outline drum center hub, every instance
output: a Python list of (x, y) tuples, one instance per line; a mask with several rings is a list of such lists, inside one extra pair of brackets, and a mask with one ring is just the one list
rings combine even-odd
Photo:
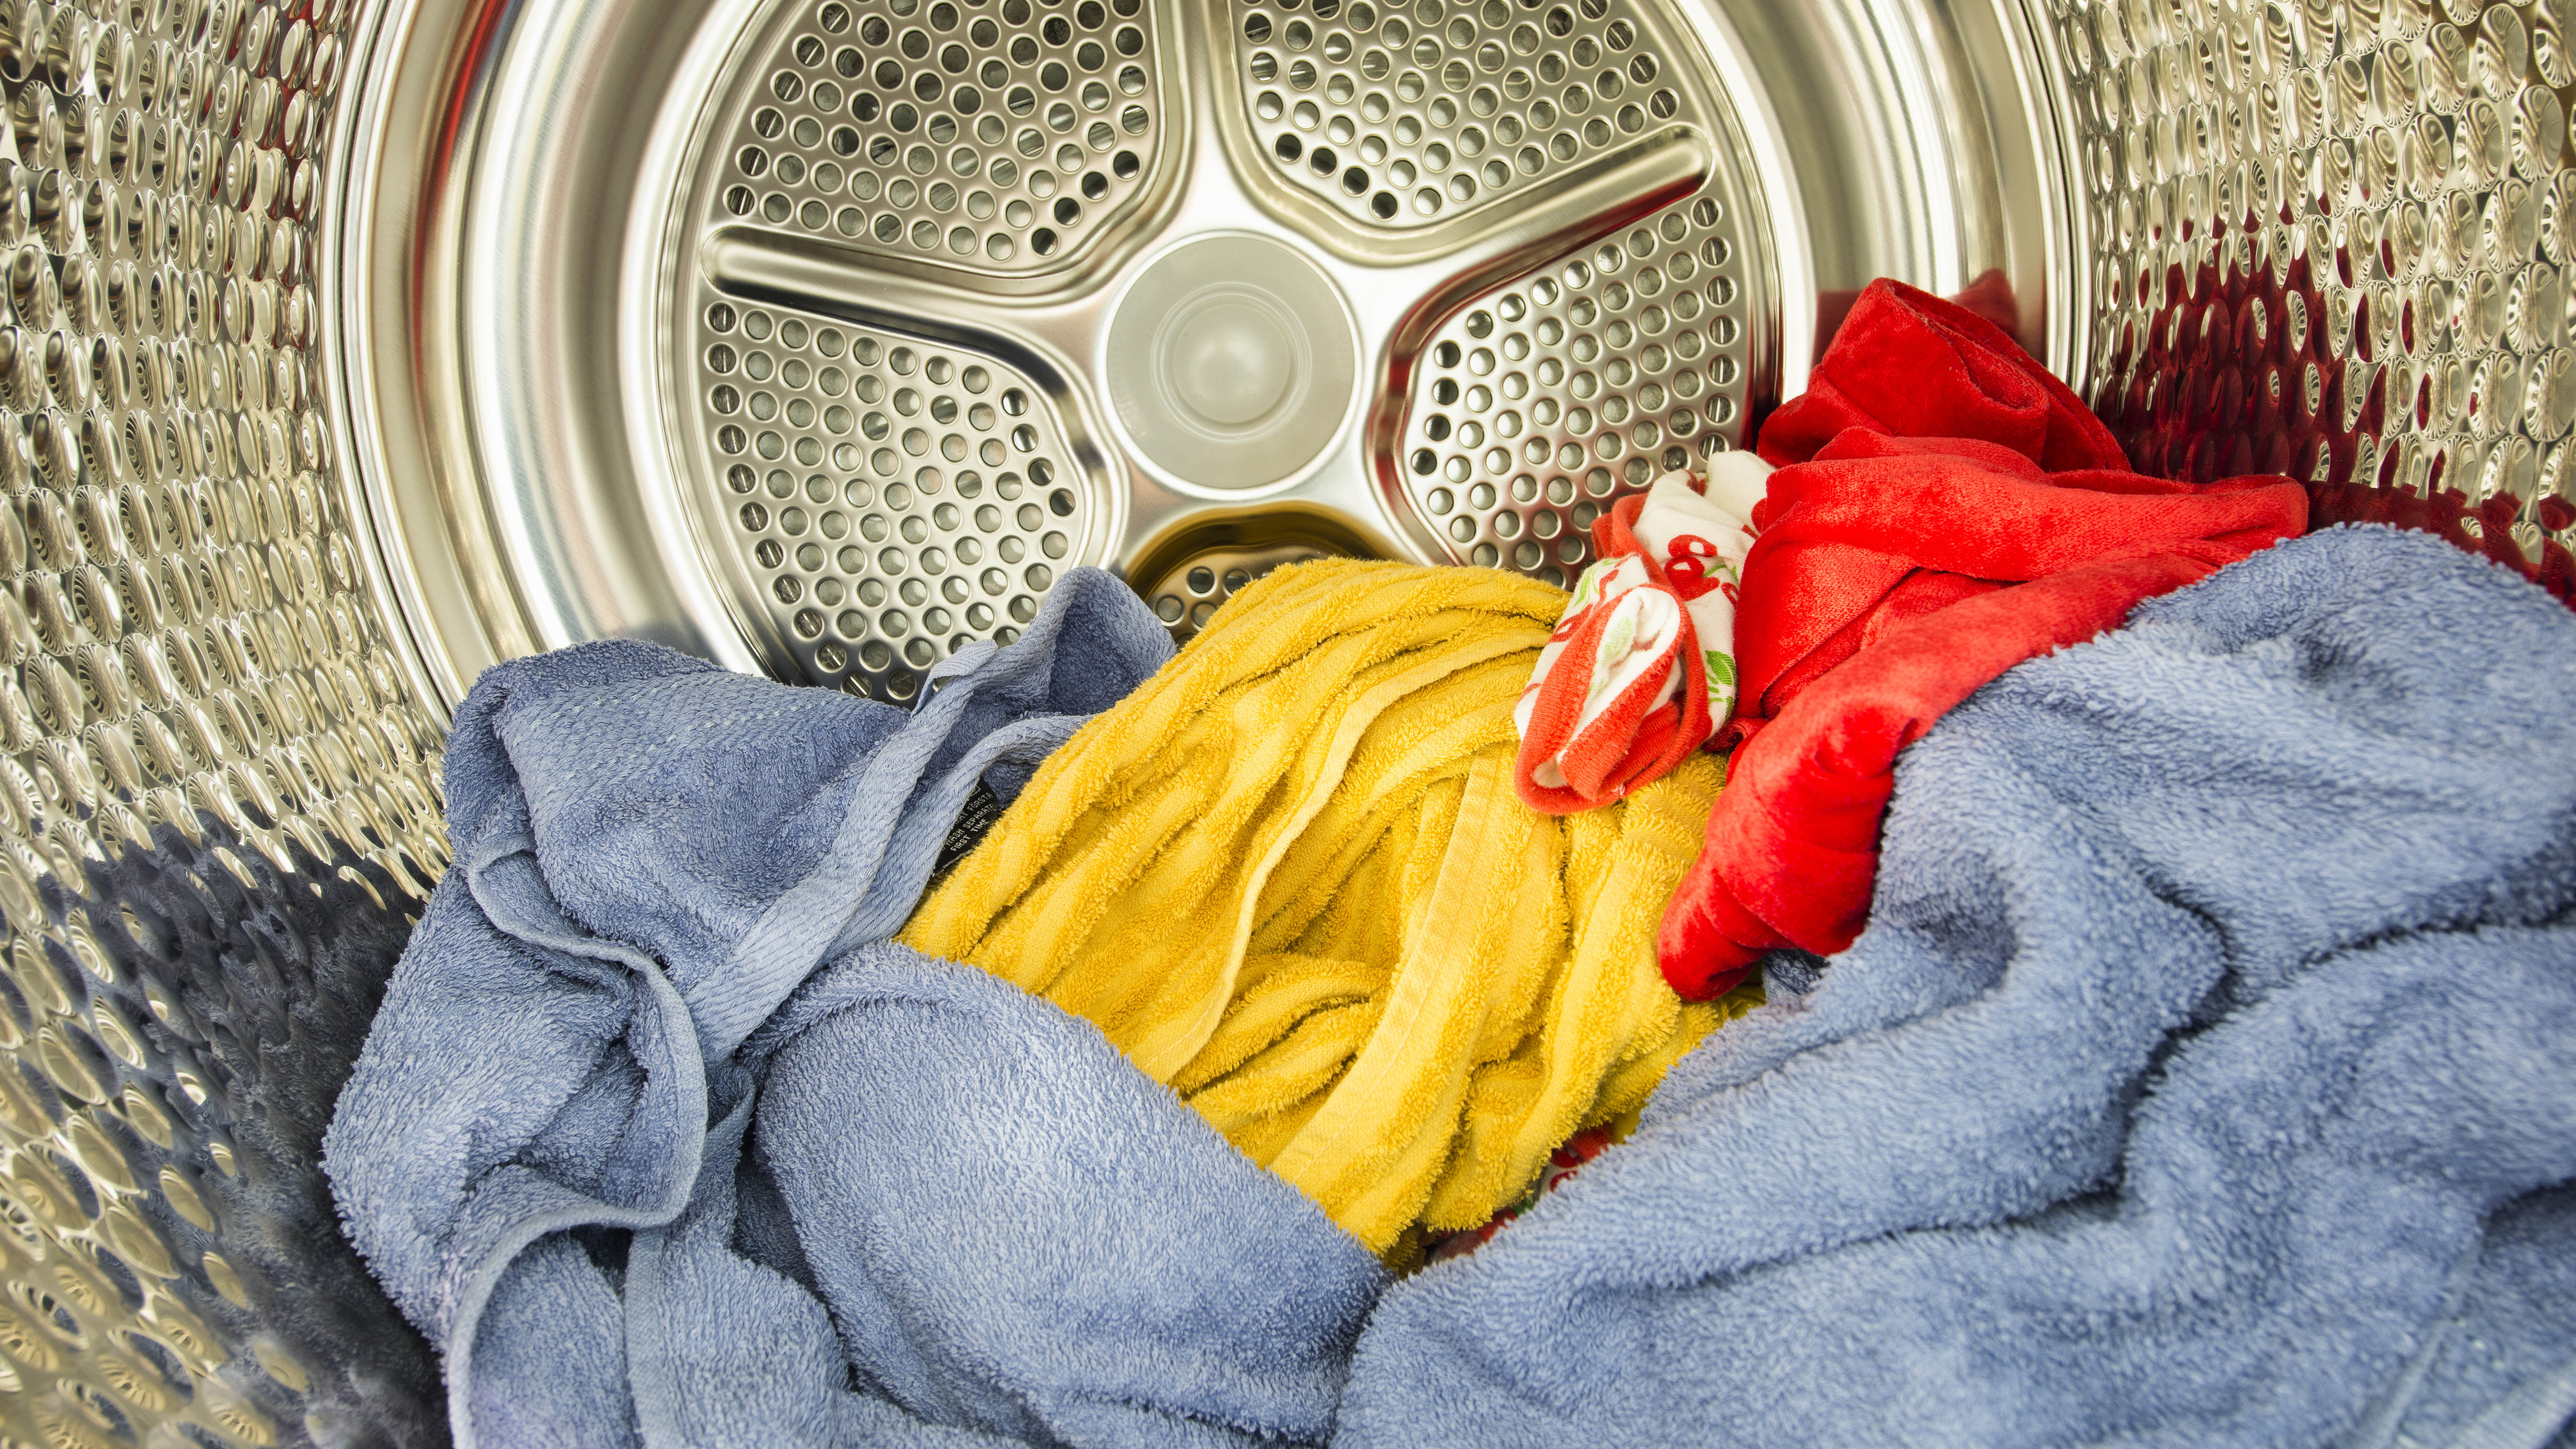
[(1263, 237), (1232, 234), (1199, 238), (1167, 252), (1146, 266), (1119, 301), (1109, 328), (1105, 361), (1110, 393), (1127, 432), (1146, 456), (1182, 481), (1204, 487), (1254, 490), (1298, 473), (1334, 440), (1351, 405), (1358, 372), (1358, 343), (1349, 309), (1329, 277), (1295, 249)]

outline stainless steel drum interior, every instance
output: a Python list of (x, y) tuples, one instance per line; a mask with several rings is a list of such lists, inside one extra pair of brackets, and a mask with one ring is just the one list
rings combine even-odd
[(436, 764), (444, 719), (481, 667), (510, 655), (618, 634), (900, 704), (968, 640), (1012, 637), (1065, 568), (1120, 569), (1180, 638), (1267, 568), (1329, 553), (1486, 565), (1569, 582), (1600, 512), (1659, 473), (1738, 447), (1804, 376), (1847, 293), (1880, 274), (1951, 292), (1999, 272), (2019, 338), (2095, 404), (2145, 469), (2194, 478), (2258, 470), (2430, 499), (2490, 553), (2563, 563), (2576, 513), (2566, 442), (2576, 411), (2565, 267), (2576, 247), (2565, 8), (2452, 0), (1842, 0), (747, 0), (511, 5), (498, 0), (1, 0), (1, 388), (12, 425), (0, 447), (0, 916), (0, 1433), (54, 1446), (435, 1440), (436, 1370), (333, 1233), (311, 1149), (407, 919), (445, 867)]

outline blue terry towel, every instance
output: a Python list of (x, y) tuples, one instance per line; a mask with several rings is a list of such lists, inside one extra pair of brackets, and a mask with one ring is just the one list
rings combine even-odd
[(2523, 581), (2427, 536), (2363, 527), (2287, 542), (2139, 610), (2125, 630), (2010, 671), (1944, 720), (1902, 760), (1870, 928), (1814, 985), (1717, 1033), (1662, 1084), (1640, 1130), (1478, 1252), (1390, 1289), (1360, 1342), (1336, 1442), (1356, 1446), (1599, 1444), (2440, 1445), (2537, 1449), (2576, 1405), (2576, 1215), (2561, 1184), (2576, 1176), (2576, 616)]
[[(948, 828), (979, 778), (1007, 801), (1046, 753), (1164, 662), (1169, 638), (1132, 592), (1085, 568), (1067, 573), (1020, 641), (968, 649), (933, 674), (945, 686), (912, 711), (723, 672), (656, 647), (613, 641), (515, 662), (487, 672), (458, 714), (445, 767), (454, 867), (436, 891), (396, 971), (325, 1142), (325, 1164), (351, 1237), (397, 1304), (441, 1349), (459, 1445), (966, 1443), (994, 1434), (1075, 1442), (1210, 1443), (1244, 1435), (1313, 1440), (1328, 1432), (1347, 1345), (1379, 1282), (1373, 1260), (1310, 1205), (1261, 1173), (1084, 1025), (991, 979), (883, 945), (919, 897)], [(1276, 1274), (1312, 1287), (1283, 1302)]]

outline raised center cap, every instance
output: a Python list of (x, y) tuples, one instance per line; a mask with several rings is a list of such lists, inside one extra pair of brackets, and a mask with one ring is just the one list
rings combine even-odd
[(1357, 339), (1350, 311), (1330, 279), (1299, 251), (1263, 236), (1225, 234), (1192, 239), (1152, 260), (1119, 299), (1107, 333), (1103, 363), (1109, 393), (1125, 431), (1145, 457), (1181, 483), (1228, 490), (1261, 488), (1300, 472), (1331, 444), (1351, 408), (1357, 376)]
[(1269, 309), (1245, 299), (1219, 295), (1185, 315), (1169, 335), (1169, 355), (1163, 360), (1180, 400), (1202, 420), (1221, 428), (1251, 423), (1272, 409), (1289, 389), (1296, 363), (1296, 349), (1286, 329)]

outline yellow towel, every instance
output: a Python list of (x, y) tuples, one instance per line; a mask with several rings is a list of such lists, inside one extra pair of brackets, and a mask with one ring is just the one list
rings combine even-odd
[(1283, 569), (1236, 597), (1171, 664), (1048, 759), (987, 839), (919, 906), (902, 939), (922, 952), (976, 964), (1093, 1021), (1145, 1072), (1168, 1084), (1248, 1155), (1294, 1183), (1375, 1252), (1402, 1254), (1426, 1234), (1471, 1229), (1527, 1189), (1559, 1142), (1640, 1104), (1672, 1062), (1758, 995), (1686, 1007), (1659, 975), (1654, 944), (1663, 907), (1697, 849), (1722, 768), (1705, 754), (1616, 806), (1556, 819), (1515, 799), (1513, 706), (1566, 600), (1562, 592), (1505, 572), (1332, 560)]

